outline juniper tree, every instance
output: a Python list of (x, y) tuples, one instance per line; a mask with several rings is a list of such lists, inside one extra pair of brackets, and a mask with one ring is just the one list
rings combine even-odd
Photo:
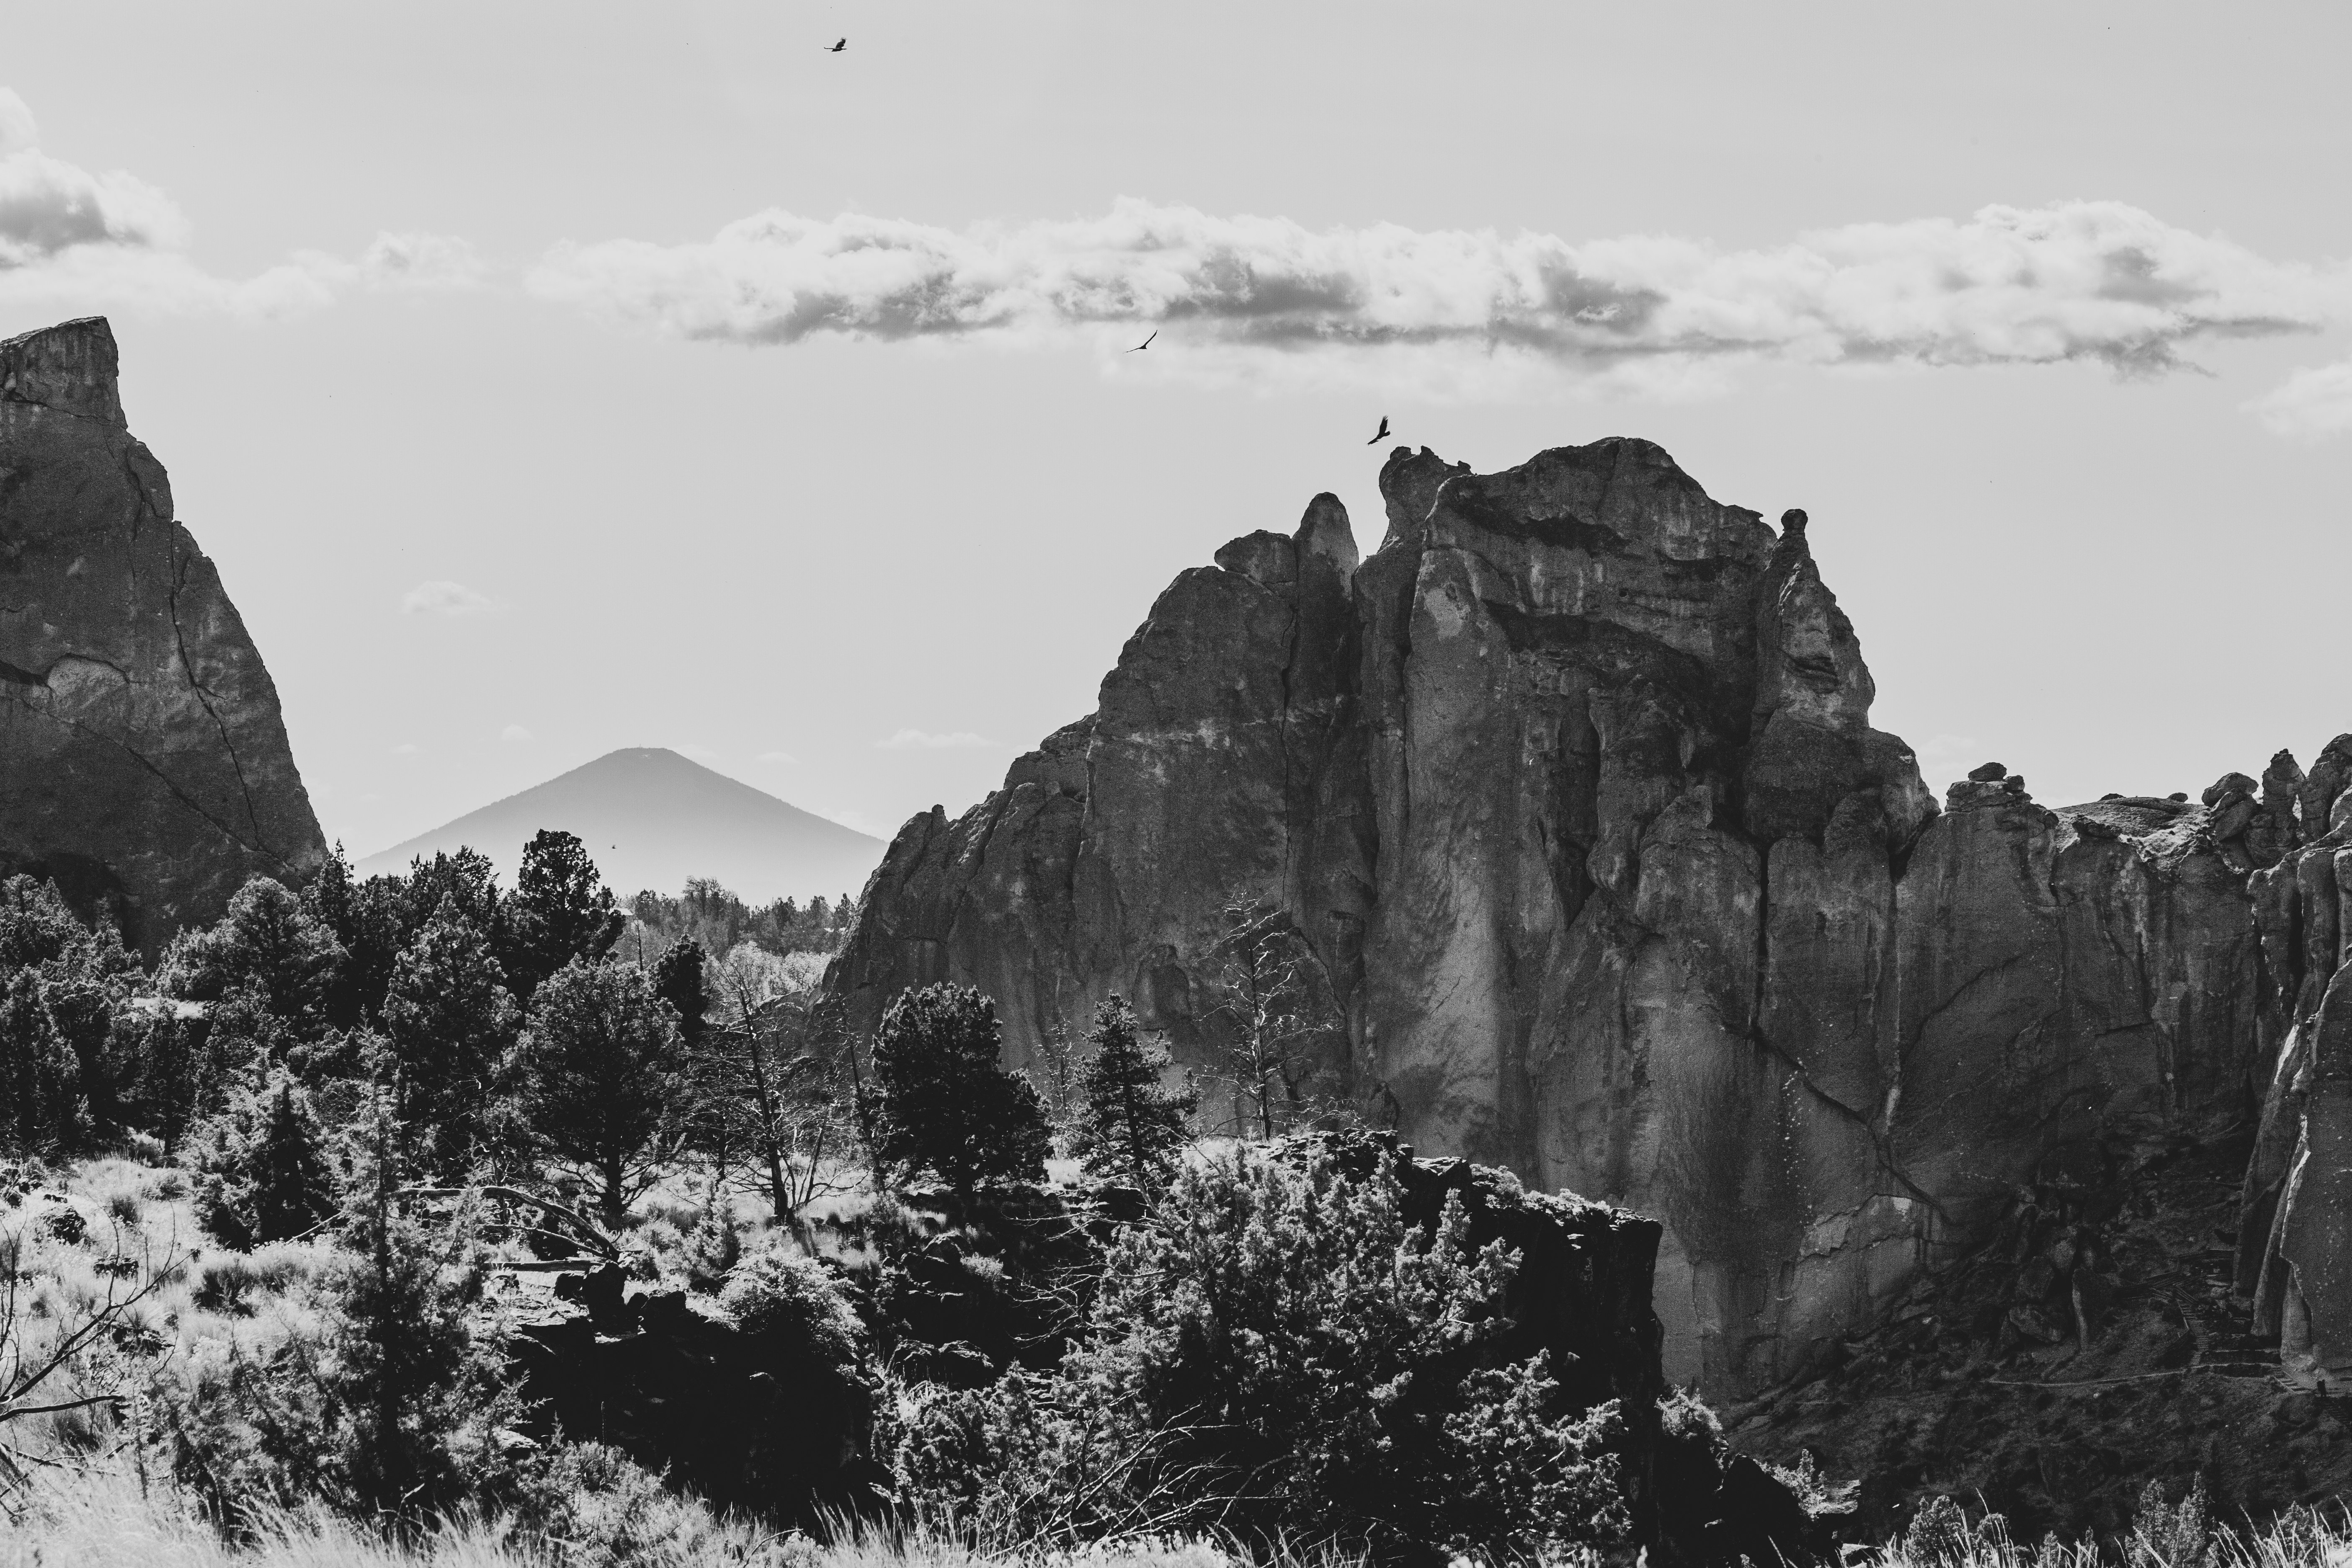
[(499, 1077), (515, 1041), (519, 1011), (504, 985), (504, 976), (484, 933), (447, 899), (396, 963), (381, 1010), (396, 1112), (425, 1163), (455, 1174), (472, 1157), (485, 1134)]
[(0, 992), (0, 1145), (16, 1153), (48, 1153), (74, 1151), (88, 1131), (87, 1110), (76, 1054), (53, 1017), (38, 972), (20, 969)]
[(677, 1152), (682, 1077), (676, 1014), (656, 995), (643, 968), (628, 963), (591, 963), (576, 957), (537, 989), (520, 1047), (518, 1109), (530, 1134), (550, 1156), (593, 1177), (598, 1184), (604, 1219), (617, 1226), (630, 1200), (646, 1189)]
[(1147, 1192), (1158, 1187), (1190, 1136), (1190, 1119), (1198, 1097), (1189, 1084), (1181, 1089), (1167, 1089), (1161, 1080), (1171, 1061), (1164, 1046), (1142, 1038), (1133, 1014), (1124, 1000), (1115, 994), (1098, 1006), (1087, 1041), (1093, 1053), (1079, 1073), (1083, 1103), (1075, 1132), (1074, 1148), (1089, 1172), (1120, 1177)]
[(324, 1139), (306, 1096), (289, 1076), (280, 1072), (259, 1090), (240, 1095), (226, 1113), (198, 1130), (190, 1163), (198, 1173), (195, 1205), (200, 1224), (225, 1246), (241, 1250), (304, 1235), (336, 1212), (338, 1195)]
[(877, 1154), (886, 1162), (934, 1172), (962, 1194), (992, 1181), (1041, 1181), (1051, 1140), (1043, 1107), (1034, 1084), (1000, 1065), (1000, 1026), (992, 1001), (974, 988), (944, 983), (902, 993), (885, 1015), (875, 1046)]
[(700, 942), (689, 937), (673, 942), (660, 953), (652, 969), (654, 991), (677, 1013), (681, 1047), (690, 1058), (699, 1052), (706, 1027), (706, 1016), (712, 1001), (705, 978), (708, 953)]
[(568, 832), (542, 828), (525, 847), (514, 892), (506, 900), (507, 942), (501, 955), (509, 984), (520, 999), (528, 1002), (540, 985), (575, 958), (593, 963), (604, 957), (616, 941), (626, 921), (578, 837)]
[(166, 949), (158, 964), (157, 987), (172, 997), (211, 1003), (248, 986), (257, 992), (271, 1015), (303, 1034), (323, 1024), (336, 973), (347, 956), (331, 931), (310, 913), (299, 897), (270, 878), (256, 877), (247, 881), (232, 898), (221, 921), (207, 930), (182, 931)]

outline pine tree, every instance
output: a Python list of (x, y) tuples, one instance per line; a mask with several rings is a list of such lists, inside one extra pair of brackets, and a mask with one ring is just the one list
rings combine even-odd
[(466, 1496), (469, 1468), (483, 1467), (485, 1432), (514, 1415), (512, 1394), (499, 1389), (497, 1365), (473, 1336), (467, 1309), (479, 1293), (480, 1274), (467, 1258), (469, 1237), (462, 1211), (457, 1225), (440, 1234), (400, 1211), (401, 1167), (396, 1132), (388, 1108), (379, 1107), (369, 1137), (354, 1252), (335, 1280), (336, 1350), (326, 1392), (349, 1415), (352, 1430), (341, 1459), (351, 1499), (404, 1534), (425, 1524)]
[(395, 1109), (415, 1148), (428, 1163), (452, 1174), (464, 1169), (485, 1134), (496, 1082), (515, 1040), (519, 1015), (485, 934), (446, 898), (438, 911), (397, 962), (382, 1005), (383, 1029), (393, 1058)]
[(261, 1243), (299, 1237), (335, 1211), (335, 1189), (320, 1134), (306, 1100), (290, 1079), (280, 1077), (268, 1099), (266, 1115), (250, 1162), (252, 1187), (250, 1200), (255, 1240)]
[(52, 1016), (41, 976), (32, 969), (19, 970), (0, 993), (0, 1145), (16, 1153), (69, 1152), (78, 1148), (88, 1131), (87, 1111), (77, 1056)]
[(1114, 994), (1097, 1007), (1088, 1042), (1094, 1052), (1080, 1073), (1084, 1105), (1073, 1142), (1088, 1172), (1118, 1177), (1147, 1192), (1158, 1188), (1191, 1136), (1189, 1120), (1197, 1103), (1197, 1091), (1164, 1088), (1161, 1078), (1171, 1062), (1166, 1047), (1141, 1037), (1133, 1014), (1123, 999)]
[(223, 1114), (199, 1129), (192, 1142), (190, 1163), (197, 1173), (196, 1208), (200, 1224), (223, 1245), (242, 1250), (304, 1235), (335, 1212), (338, 1197), (322, 1136), (305, 1093), (282, 1071), (262, 1088), (238, 1096)]
[(607, 1225), (619, 1225), (630, 1199), (646, 1188), (673, 1152), (683, 1078), (675, 1013), (656, 995), (643, 968), (621, 961), (593, 964), (575, 958), (538, 989), (521, 1047), (520, 1109), (524, 1122), (549, 1154), (593, 1176), (600, 1185), (603, 1213)]
[(933, 1171), (961, 1193), (992, 1181), (1041, 1181), (1051, 1140), (1044, 1108), (1034, 1084), (1000, 1066), (1000, 1026), (992, 1001), (978, 990), (946, 983), (902, 993), (885, 1015), (873, 1053), (879, 1099), (876, 1118), (879, 1156), (886, 1161)]
[(542, 829), (526, 846), (514, 893), (507, 900), (508, 945), (501, 954), (509, 983), (519, 999), (528, 1002), (541, 984), (576, 957), (592, 963), (604, 957), (627, 921), (578, 837), (565, 831)]
[(212, 1003), (242, 987), (257, 987), (270, 1013), (303, 1032), (322, 1023), (335, 976), (346, 955), (331, 931), (315, 919), (299, 898), (271, 879), (256, 876), (235, 893), (222, 920), (207, 931), (184, 931), (168, 946), (158, 965), (157, 984), (168, 996)]

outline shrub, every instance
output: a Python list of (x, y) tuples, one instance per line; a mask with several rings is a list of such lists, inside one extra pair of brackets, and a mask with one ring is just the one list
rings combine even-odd
[(298, 1285), (319, 1278), (335, 1260), (332, 1249), (318, 1243), (277, 1242), (248, 1252), (224, 1251), (211, 1254), (199, 1262), (191, 1297), (196, 1307), (215, 1312), (243, 1314), (252, 1311), (259, 1296), (285, 1296)]
[(817, 1261), (793, 1253), (782, 1239), (773, 1237), (746, 1255), (730, 1270), (719, 1301), (748, 1335), (778, 1337), (809, 1346), (821, 1359), (838, 1365), (856, 1362), (861, 1352), (866, 1330), (829, 1272)]
[(560, 1445), (527, 1477), (515, 1510), (515, 1519), (561, 1568), (688, 1568), (710, 1563), (783, 1564), (782, 1542), (717, 1517), (699, 1500), (670, 1491), (658, 1478), (618, 1450), (602, 1443), (585, 1442)]
[(899, 1472), (920, 1514), (960, 1517), (983, 1532), (1066, 1542), (1150, 1530), (1229, 1530), (1256, 1541), (1334, 1541), (1385, 1552), (1434, 1551), (1503, 1560), (1622, 1542), (1629, 1526), (1613, 1447), (1622, 1440), (1615, 1405), (1567, 1412), (1542, 1357), (1504, 1364), (1494, 1350), (1517, 1257), (1496, 1243), (1473, 1251), (1460, 1200), (1451, 1198), (1432, 1233), (1409, 1224), (1392, 1163), (1357, 1181), (1312, 1150), (1302, 1163), (1244, 1151), (1179, 1169), (1165, 1198), (1112, 1244), (1080, 1343), (1051, 1375), (1010, 1374), (988, 1390), (921, 1396), (898, 1439)]
[(743, 1250), (732, 1200), (723, 1194), (713, 1193), (712, 1201), (685, 1237), (683, 1268), (688, 1285), (696, 1290), (708, 1292), (719, 1289), (742, 1257)]

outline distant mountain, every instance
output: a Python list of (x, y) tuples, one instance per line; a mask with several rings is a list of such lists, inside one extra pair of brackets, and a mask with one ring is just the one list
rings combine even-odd
[(886, 849), (882, 841), (804, 811), (664, 748), (629, 748), (614, 752), (359, 861), (361, 875), (404, 871), (414, 857), (469, 846), (489, 856), (510, 886), (527, 840), (541, 828), (562, 828), (579, 836), (614, 891), (625, 900), (645, 888), (675, 894), (693, 877), (710, 877), (750, 901), (858, 892)]

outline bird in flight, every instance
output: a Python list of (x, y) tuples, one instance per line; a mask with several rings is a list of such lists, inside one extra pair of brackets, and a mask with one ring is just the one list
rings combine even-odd
[(839, 53), (845, 50), (846, 43), (845, 36), (837, 40), (835, 44), (825, 48), (824, 52)]
[(1149, 348), (1157, 336), (1157, 330), (1155, 329), (1145, 341), (1125, 352), (1140, 352)]
[(1376, 444), (1381, 440), (1389, 437), (1391, 433), (1390, 421), (1384, 415), (1381, 419), (1379, 427), (1374, 436), (1365, 444), (1370, 445)]

